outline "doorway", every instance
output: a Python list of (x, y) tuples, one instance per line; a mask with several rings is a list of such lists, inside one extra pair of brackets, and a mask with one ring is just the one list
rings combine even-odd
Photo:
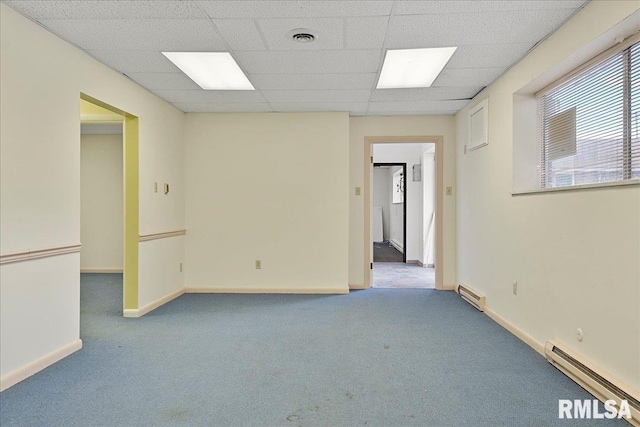
[(381, 262), (406, 262), (406, 252), (404, 248), (407, 235), (406, 219), (407, 213), (407, 201), (405, 180), (407, 175), (407, 163), (373, 163), (372, 200), (373, 204), (372, 219), (373, 264)]
[[(373, 151), (372, 209), (373, 271), (372, 288), (402, 288), (431, 289), (435, 288), (435, 276), (434, 265), (427, 265), (426, 254), (433, 251), (428, 245), (433, 244), (433, 239), (428, 239), (429, 225), (425, 218), (433, 219), (435, 178), (433, 159), (423, 164), (429, 153), (434, 153), (433, 143), (381, 144), (374, 144)], [(425, 200), (428, 196), (433, 200)]]
[[(442, 236), (442, 176), (443, 149), (441, 136), (416, 136), (376, 137), (365, 137), (365, 172), (364, 191), (365, 201), (365, 288), (376, 287), (413, 287), (443, 289), (442, 266), (443, 241)], [(395, 165), (406, 163), (403, 173), (405, 202), (403, 208), (408, 211), (404, 215), (403, 258), (401, 263), (374, 262), (375, 254), (374, 241), (380, 241), (379, 235), (374, 238), (373, 222), (376, 209), (373, 202), (375, 191), (375, 181), (383, 179), (374, 177), (374, 170), (381, 168), (383, 163)], [(416, 153), (411, 159), (376, 155), (377, 148), (384, 147), (390, 151), (392, 147), (402, 146)], [(376, 286), (373, 279), (387, 279), (389, 286)], [(423, 187), (422, 182), (425, 172), (431, 176), (430, 184)], [(383, 214), (383, 243), (390, 234), (390, 224), (387, 234), (384, 233), (384, 209)], [(417, 201), (416, 195), (423, 197)], [(425, 278), (426, 273), (431, 276)], [(390, 221), (390, 209), (388, 215)]]
[[(81, 214), (81, 234), (88, 243), (86, 250), (81, 251), (81, 272), (96, 274), (107, 273), (121, 275), (117, 283), (122, 282), (122, 315), (127, 316), (128, 310), (138, 310), (138, 253), (139, 231), (139, 181), (138, 118), (88, 95), (80, 93), (80, 122), (82, 131), (87, 137), (81, 136), (81, 153), (87, 161), (84, 165), (88, 168), (98, 169), (107, 167), (107, 158), (111, 159), (109, 170), (81, 170), (81, 183), (84, 215)], [(120, 173), (120, 180), (114, 184), (102, 182), (105, 177), (112, 177)], [(109, 218), (104, 217), (105, 212), (92, 204), (107, 206), (115, 203), (119, 206), (109, 206)], [(118, 155), (120, 160), (120, 168), (115, 167)], [(114, 218), (115, 214), (120, 216), (121, 222)], [(95, 137), (107, 134), (110, 138)], [(94, 145), (87, 145), (83, 153), (83, 143)], [(93, 179), (95, 185), (85, 181)], [(119, 196), (120, 203), (115, 202)], [(120, 132), (114, 133), (118, 127)]]

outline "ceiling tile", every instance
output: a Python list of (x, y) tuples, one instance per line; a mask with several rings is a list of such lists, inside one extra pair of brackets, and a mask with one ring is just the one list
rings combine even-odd
[(266, 48), (261, 35), (254, 21), (249, 19), (215, 19), (214, 23), (232, 50), (265, 50)]
[(259, 52), (239, 51), (234, 53), (234, 57), (248, 73), (364, 73), (377, 72), (382, 53), (380, 50), (350, 50), (328, 51), (277, 51)]
[(153, 90), (153, 92), (162, 98), (172, 103), (264, 103), (266, 101), (259, 91), (221, 91), (199, 90)]
[(175, 107), (186, 113), (203, 113), (226, 112), (272, 112), (273, 110), (268, 103), (192, 103), (188, 102), (184, 103), (180, 102), (172, 103)]
[(297, 90), (306, 89), (313, 90), (342, 89), (372, 89), (375, 84), (376, 73), (333, 74), (289, 74), (280, 73), (276, 74), (250, 74), (250, 79), (256, 88), (263, 90)]
[(212, 18), (266, 18), (301, 17), (334, 17), (357, 16), (370, 16), (389, 15), (394, 1), (295, 1), (233, 1), (196, 1)]
[(561, 0), (540, 0), (536, 1), (520, 0), (516, 1), (510, 0), (451, 0), (447, 1), (402, 1), (398, 2), (394, 10), (395, 15), (443, 14), (458, 13), (470, 13), (513, 10), (565, 9), (578, 9), (588, 2), (588, 0), (569, 1)]
[[(452, 114), (467, 104), (469, 98), (493, 81), (587, 2), (583, 1), (542, 0), (352, 1), (313, 0), (307, 1), (176, 1), (53, 0), (41, 1), (4, 1), (30, 18), (39, 21), (57, 35), (87, 51), (92, 56), (187, 112), (349, 111), (351, 115)], [(374, 90), (385, 48), (412, 48), (458, 46), (458, 50), (431, 88), (386, 90)], [(220, 51), (230, 50), (258, 91), (203, 91), (162, 55), (160, 51)], [(318, 35), (312, 44), (294, 43), (288, 33), (295, 28), (307, 28)]]
[(380, 111), (374, 112), (368, 111), (365, 115), (369, 117), (374, 117), (397, 116), (423, 116), (446, 115), (452, 115), (456, 114), (460, 110), (453, 110), (439, 109), (437, 110), (426, 110), (404, 111), (397, 111), (392, 113), (390, 112)]
[[(294, 18), (292, 19), (259, 19), (258, 24), (263, 34), (269, 49), (274, 50), (304, 50), (343, 49), (344, 21), (342, 18)], [(307, 29), (317, 38), (311, 43), (300, 43), (293, 41), (290, 32), (295, 29)]]
[(282, 90), (280, 91), (263, 91), (263, 96), (271, 103), (283, 102), (368, 102), (371, 90)]
[(368, 113), (389, 113), (412, 112), (431, 112), (429, 113), (440, 111), (457, 111), (467, 105), (470, 101), (466, 100), (454, 101), (449, 100), (447, 101), (423, 101), (401, 102), (369, 102)]
[(437, 87), (406, 89), (386, 89), (374, 90), (371, 96), (371, 102), (381, 102), (385, 101), (398, 102), (424, 101), (439, 100), (449, 100), (470, 99), (480, 91), (484, 87), (464, 87)]
[(446, 67), (437, 78), (432, 85), (437, 87), (472, 86), (486, 86), (503, 74), (506, 68), (470, 68), (466, 69), (458, 68), (458, 69)]
[(196, 3), (184, 1), (123, 1), (103, 0), (97, 1), (77, 0), (75, 1), (5, 1), (11, 7), (36, 20), (51, 19), (174, 19), (207, 18), (206, 14)]
[(140, 72), (144, 73), (147, 72), (174, 73), (179, 69), (159, 51), (127, 51), (105, 50), (92, 50), (87, 52), (102, 63), (120, 72), (127, 73)]
[(294, 103), (271, 103), (274, 111), (281, 112), (350, 112), (351, 114), (364, 115), (367, 108), (367, 102), (355, 103)]
[(42, 20), (42, 24), (61, 37), (86, 50), (121, 50), (196, 51), (207, 51), (226, 50), (224, 41), (218, 36), (210, 20), (206, 19), (196, 19), (186, 20), (180, 19), (158, 20), (124, 19), (122, 20)]
[(460, 68), (505, 68), (510, 66), (528, 52), (534, 45), (534, 43), (519, 43), (517, 44), (496, 44), (488, 45), (460, 46), (456, 51), (447, 65), (445, 69)]
[(130, 78), (150, 90), (200, 90), (199, 86), (182, 72), (175, 72), (173, 73), (126, 73)]
[(382, 17), (346, 18), (345, 44), (345, 48), (350, 49), (382, 49), (384, 44), (385, 37), (387, 30), (387, 25), (389, 21), (389, 17), (383, 16)]
[(394, 48), (439, 47), (487, 44), (514, 43), (536, 43), (558, 27), (572, 14), (574, 10), (560, 10), (508, 11), (499, 11), (488, 13), (475, 13), (432, 15), (412, 15), (396, 16), (390, 25), (387, 37), (387, 48)]

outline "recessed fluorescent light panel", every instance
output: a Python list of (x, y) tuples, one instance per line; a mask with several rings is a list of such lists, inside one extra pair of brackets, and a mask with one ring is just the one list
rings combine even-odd
[(377, 89), (399, 88), (411, 88), (430, 87), (431, 85), (446, 65), (457, 48), (455, 47), (447, 47), (443, 48), (434, 48), (412, 49), (390, 50), (387, 51), (378, 82)]
[(256, 90), (233, 58), (228, 52), (161, 52), (204, 90)]

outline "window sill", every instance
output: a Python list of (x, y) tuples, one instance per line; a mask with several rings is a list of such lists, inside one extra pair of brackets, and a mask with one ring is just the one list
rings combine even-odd
[(619, 181), (604, 183), (590, 184), (559, 187), (519, 191), (518, 192), (514, 191), (510, 194), (513, 196), (517, 196), (533, 194), (548, 193), (571, 191), (576, 191), (594, 189), (602, 189), (616, 187), (640, 186), (640, 179), (635, 179), (631, 180)]

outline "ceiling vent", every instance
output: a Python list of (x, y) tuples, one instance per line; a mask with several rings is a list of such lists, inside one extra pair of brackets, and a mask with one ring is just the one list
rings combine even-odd
[(308, 33), (298, 33), (293, 35), (293, 40), (299, 43), (309, 43), (314, 41), (316, 37), (312, 34)]
[(316, 37), (310, 30), (306, 29), (294, 29), (289, 33), (294, 41), (300, 43), (310, 43), (314, 41)]

